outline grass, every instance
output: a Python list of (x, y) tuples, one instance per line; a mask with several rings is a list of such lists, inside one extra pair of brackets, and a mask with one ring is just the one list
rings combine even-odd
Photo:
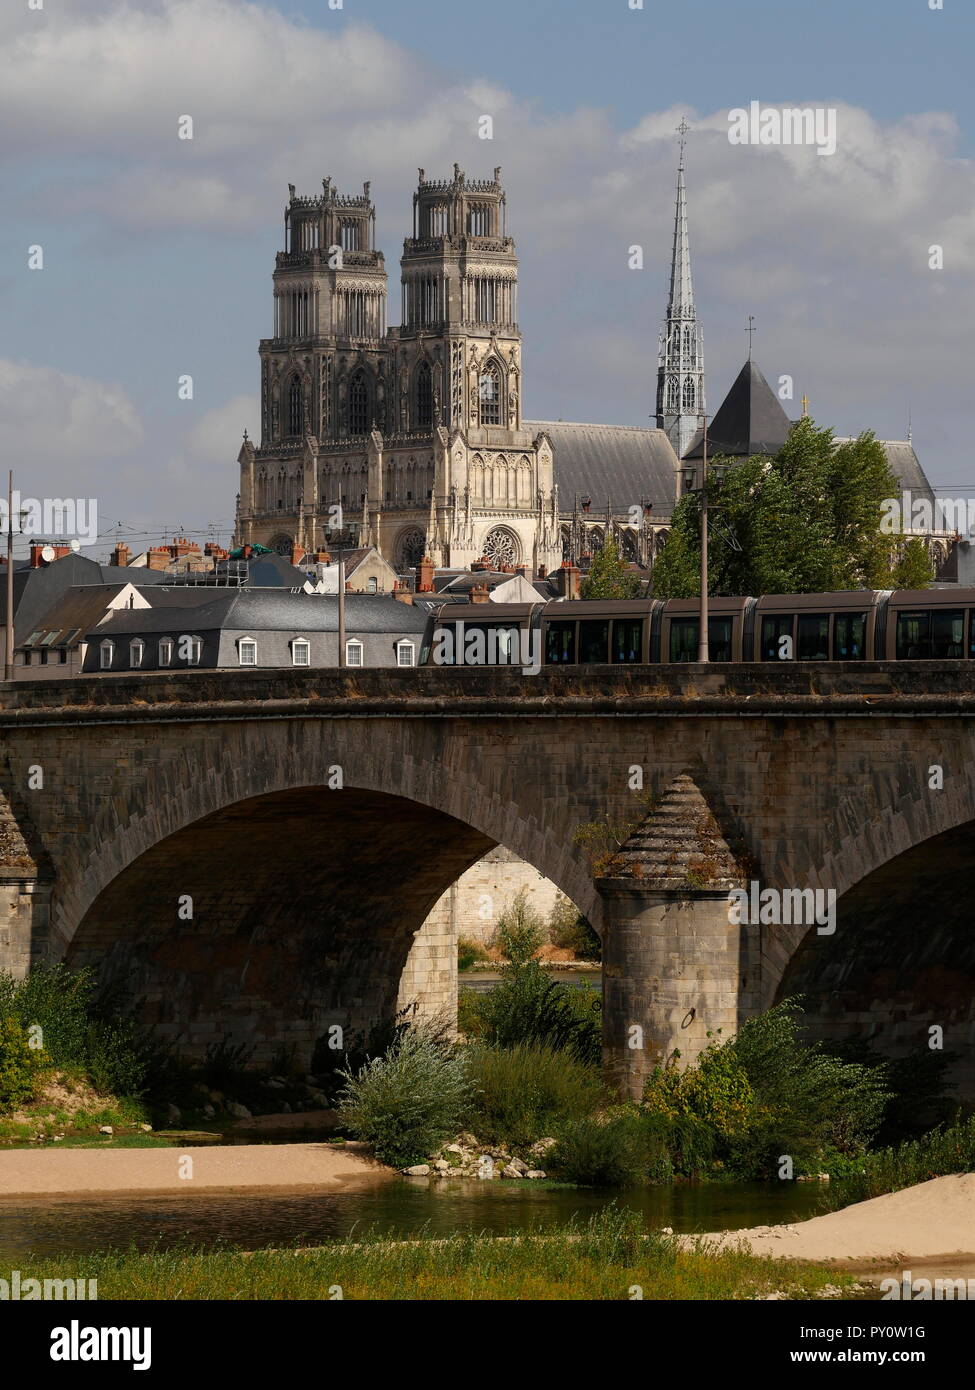
[(749, 1300), (780, 1290), (795, 1298), (816, 1297), (828, 1285), (842, 1288), (854, 1283), (852, 1276), (798, 1263), (711, 1249), (704, 1245), (684, 1251), (672, 1236), (641, 1233), (639, 1216), (611, 1207), (587, 1222), (503, 1238), (474, 1234), (395, 1241), (370, 1233), (351, 1243), (305, 1251), (173, 1250), (140, 1252), (131, 1250), (21, 1261), (21, 1277), (98, 1279), (98, 1298), (146, 1300), (387, 1300), (421, 1301), (572, 1300), (624, 1301), (639, 1297), (658, 1300)]

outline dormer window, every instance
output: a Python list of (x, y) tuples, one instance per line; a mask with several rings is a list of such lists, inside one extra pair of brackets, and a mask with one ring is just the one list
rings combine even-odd
[(159, 639), (158, 648), (158, 665), (161, 667), (167, 667), (172, 664), (173, 654), (173, 640), (170, 636)]
[(297, 638), (291, 642), (293, 665), (297, 667), (310, 667), (310, 645), (307, 639)]
[(109, 639), (105, 639), (100, 644), (100, 669), (105, 670), (111, 669), (113, 664), (115, 643)]
[(400, 667), (411, 667), (415, 665), (415, 647), (413, 643), (405, 639), (403, 639), (396, 644), (397, 658), (397, 665)]
[(257, 666), (257, 645), (255, 640), (249, 637), (242, 637), (238, 643), (239, 666)]
[(363, 645), (358, 639), (350, 639), (346, 644), (346, 665), (349, 667), (363, 667)]
[(145, 644), (141, 638), (135, 638), (130, 641), (129, 648), (129, 654), (130, 668), (137, 669), (141, 667), (143, 663), (144, 651)]

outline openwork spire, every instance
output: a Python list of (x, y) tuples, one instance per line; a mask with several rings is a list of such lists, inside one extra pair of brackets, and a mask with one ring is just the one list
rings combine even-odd
[(657, 393), (657, 425), (666, 431), (679, 457), (684, 455), (703, 425), (705, 406), (703, 348), (702, 334), (696, 319), (691, 270), (684, 163), (687, 123), (683, 118), (678, 130), (680, 145), (669, 299), (664, 330), (660, 340)]

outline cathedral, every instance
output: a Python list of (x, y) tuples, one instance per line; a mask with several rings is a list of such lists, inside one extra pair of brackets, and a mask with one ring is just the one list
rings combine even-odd
[[(702, 455), (706, 405), (702, 333), (694, 305), (688, 232), (682, 123), (668, 306), (659, 345), (655, 429), (525, 419), (521, 335), (518, 325), (518, 264), (499, 167), (490, 179), (470, 179), (457, 164), (449, 180), (430, 180), (420, 168), (411, 229), (401, 257), (400, 325), (388, 327), (386, 262), (375, 241), (375, 208), (366, 182), (360, 195), (343, 195), (325, 178), (320, 196), (301, 196), (292, 184), (284, 224), (285, 249), (275, 256), (273, 337), (261, 341), (261, 444), (243, 438), (235, 543), (260, 543), (291, 557), (340, 545), (373, 546), (403, 575), (428, 556), (435, 566), (463, 569), (486, 557), (495, 569), (551, 570), (569, 558), (583, 568), (610, 532), (627, 559), (649, 570), (665, 539), (681, 486), (681, 467)], [(778, 450), (793, 424), (750, 355), (708, 430), (708, 453), (734, 458)], [(915, 496), (932, 496), (910, 441), (884, 443), (893, 472)], [(940, 563), (949, 541), (929, 539)]]

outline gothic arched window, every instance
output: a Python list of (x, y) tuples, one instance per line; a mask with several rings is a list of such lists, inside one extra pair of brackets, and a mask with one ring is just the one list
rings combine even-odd
[(481, 425), (501, 425), (501, 382), (500, 373), (496, 364), (490, 363), (485, 367), (480, 376), (479, 386), (480, 418)]
[(369, 423), (368, 418), (369, 395), (366, 374), (361, 368), (352, 377), (349, 388), (348, 407), (348, 429), (350, 435), (364, 435), (367, 431)]
[(693, 378), (686, 378), (683, 387), (683, 407), (685, 411), (694, 409), (696, 405), (696, 388)]
[(302, 390), (300, 380), (297, 375), (293, 375), (290, 382), (288, 396), (288, 434), (292, 437), (300, 436), (303, 428), (303, 409)]
[(667, 392), (667, 411), (674, 413), (678, 413), (680, 406), (680, 391), (679, 378), (675, 376), (668, 377)]
[(433, 422), (433, 403), (432, 374), (428, 362), (422, 362), (417, 370), (416, 381), (415, 427), (422, 431), (431, 430)]

